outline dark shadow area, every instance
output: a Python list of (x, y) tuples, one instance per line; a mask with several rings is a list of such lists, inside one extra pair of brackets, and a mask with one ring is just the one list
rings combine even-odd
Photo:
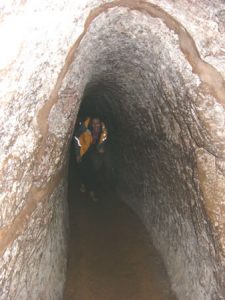
[(136, 300), (171, 300), (176, 299), (171, 290), (169, 280), (161, 258), (151, 242), (147, 231), (139, 219), (125, 203), (121, 202), (116, 192), (117, 180), (116, 172), (117, 156), (120, 151), (117, 146), (117, 139), (120, 132), (118, 127), (119, 121), (110, 104), (108, 97), (112, 97), (113, 93), (95, 86), (94, 91), (91, 87), (87, 87), (78, 117), (79, 122), (87, 116), (98, 116), (105, 122), (109, 134), (107, 149), (111, 164), (111, 168), (103, 170), (100, 174), (98, 189), (99, 202), (93, 202), (87, 193), (80, 193), (80, 186), (81, 182), (72, 143), (71, 148), (69, 170), (69, 198), (70, 234), (67, 279), (64, 296), (64, 300)]
[[(114, 107), (116, 103), (114, 100), (118, 91), (112, 89), (112, 86), (108, 83), (101, 82), (96, 84), (92, 83), (86, 87), (77, 118), (74, 131), (74, 136), (76, 130), (83, 121), (88, 117), (92, 118), (97, 116), (105, 125), (108, 133), (107, 140), (104, 147), (104, 154), (102, 155), (104, 162), (100, 170), (96, 173), (98, 185), (98, 193), (115, 193), (116, 189), (117, 181), (117, 166), (118, 150), (118, 138), (121, 132), (118, 124), (119, 119), (115, 112)], [(74, 167), (79, 173), (79, 167), (75, 160), (74, 141), (73, 139), (71, 146), (70, 154), (71, 156), (71, 163)], [(79, 177), (78, 180), (81, 184)]]

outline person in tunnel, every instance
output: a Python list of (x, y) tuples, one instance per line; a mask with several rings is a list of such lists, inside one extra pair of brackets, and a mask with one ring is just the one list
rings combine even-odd
[(75, 130), (74, 142), (76, 161), (79, 167), (79, 171), (81, 178), (82, 185), (80, 189), (82, 193), (88, 190), (93, 201), (97, 201), (96, 193), (97, 185), (98, 174), (101, 169), (104, 162), (104, 158), (105, 146), (107, 139), (107, 130), (104, 123), (100, 119), (99, 117), (92, 117), (94, 118), (87, 117), (83, 122), (79, 122), (79, 124)]

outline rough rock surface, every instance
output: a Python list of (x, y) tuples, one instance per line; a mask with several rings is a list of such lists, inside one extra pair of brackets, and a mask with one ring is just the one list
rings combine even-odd
[(112, 139), (117, 146), (116, 155), (119, 193), (139, 215), (149, 231), (165, 262), (174, 290), (180, 299), (224, 299), (225, 279), (225, 133), (224, 129), (225, 83), (225, 58), (224, 1), (176, 1), (168, 0), (150, 1), (69, 1), (28, 1), (6, 1), (0, 5), (0, 33), (3, 40), (0, 51), (1, 142), (0, 169), (1, 187), (0, 244), (1, 260), (0, 265), (1, 299), (61, 299), (65, 272), (66, 238), (66, 185), (64, 180), (68, 159), (68, 149), (80, 102), (84, 94), (89, 108), (95, 103), (118, 134), (112, 134)]

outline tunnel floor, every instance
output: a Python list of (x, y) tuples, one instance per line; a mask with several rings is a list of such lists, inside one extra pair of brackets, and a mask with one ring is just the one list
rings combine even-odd
[(86, 194), (81, 194), (76, 187), (70, 187), (69, 193), (70, 217), (70, 235), (67, 277), (64, 294), (64, 300), (152, 300), (172, 300), (176, 299), (171, 290), (169, 281), (163, 264), (159, 255), (149, 240), (149, 237), (142, 223), (128, 207), (111, 194), (110, 196), (102, 195), (97, 203), (92, 202)]

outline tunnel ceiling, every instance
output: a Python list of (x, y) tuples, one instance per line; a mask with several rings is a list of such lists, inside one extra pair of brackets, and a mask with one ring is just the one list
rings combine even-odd
[[(187, 1), (155, 1), (151, 3), (139, 1), (86, 1), (77, 9), (77, 14), (72, 14), (73, 0), (65, 9), (64, 22), (58, 24), (59, 31), (53, 42), (49, 37), (54, 24), (54, 17), (49, 33), (41, 46), (37, 43), (36, 57), (29, 56), (30, 44), (22, 51), (17, 62), (23, 74), (18, 84), (21, 95), (10, 91), (6, 93), (4, 120), (5, 135), (2, 144), (6, 154), (1, 159), (5, 176), (2, 182), (6, 191), (13, 182), (13, 190), (7, 193), (2, 201), (1, 230), (1, 252), (12, 251), (12, 241), (17, 239), (27, 230), (25, 235), (44, 231), (37, 222), (32, 230), (31, 222), (46, 214), (46, 225), (51, 220), (50, 211), (57, 208), (48, 199), (62, 197), (66, 183), (61, 179), (65, 175), (68, 161), (68, 150), (79, 106), (83, 99), (87, 110), (95, 106), (117, 131), (112, 131), (112, 141), (116, 142), (115, 152), (117, 171), (117, 190), (120, 197), (134, 209), (146, 226), (156, 246), (162, 254), (174, 289), (180, 299), (223, 299), (225, 254), (225, 227), (224, 223), (225, 183), (225, 150), (224, 111), (225, 99), (223, 47), (224, 35), (222, 2), (200, 1), (192, 5)], [(47, 4), (40, 9), (52, 12)], [(72, 28), (63, 35), (63, 26)], [(49, 213), (43, 211), (45, 205), (49, 205)], [(5, 266), (11, 260), (8, 256), (4, 261)], [(32, 64), (29, 68), (25, 63), (26, 59)], [(60, 5), (57, 9), (60, 14), (63, 9)], [(59, 49), (52, 59), (55, 48)], [(162, 9), (154, 5), (159, 4)]]

